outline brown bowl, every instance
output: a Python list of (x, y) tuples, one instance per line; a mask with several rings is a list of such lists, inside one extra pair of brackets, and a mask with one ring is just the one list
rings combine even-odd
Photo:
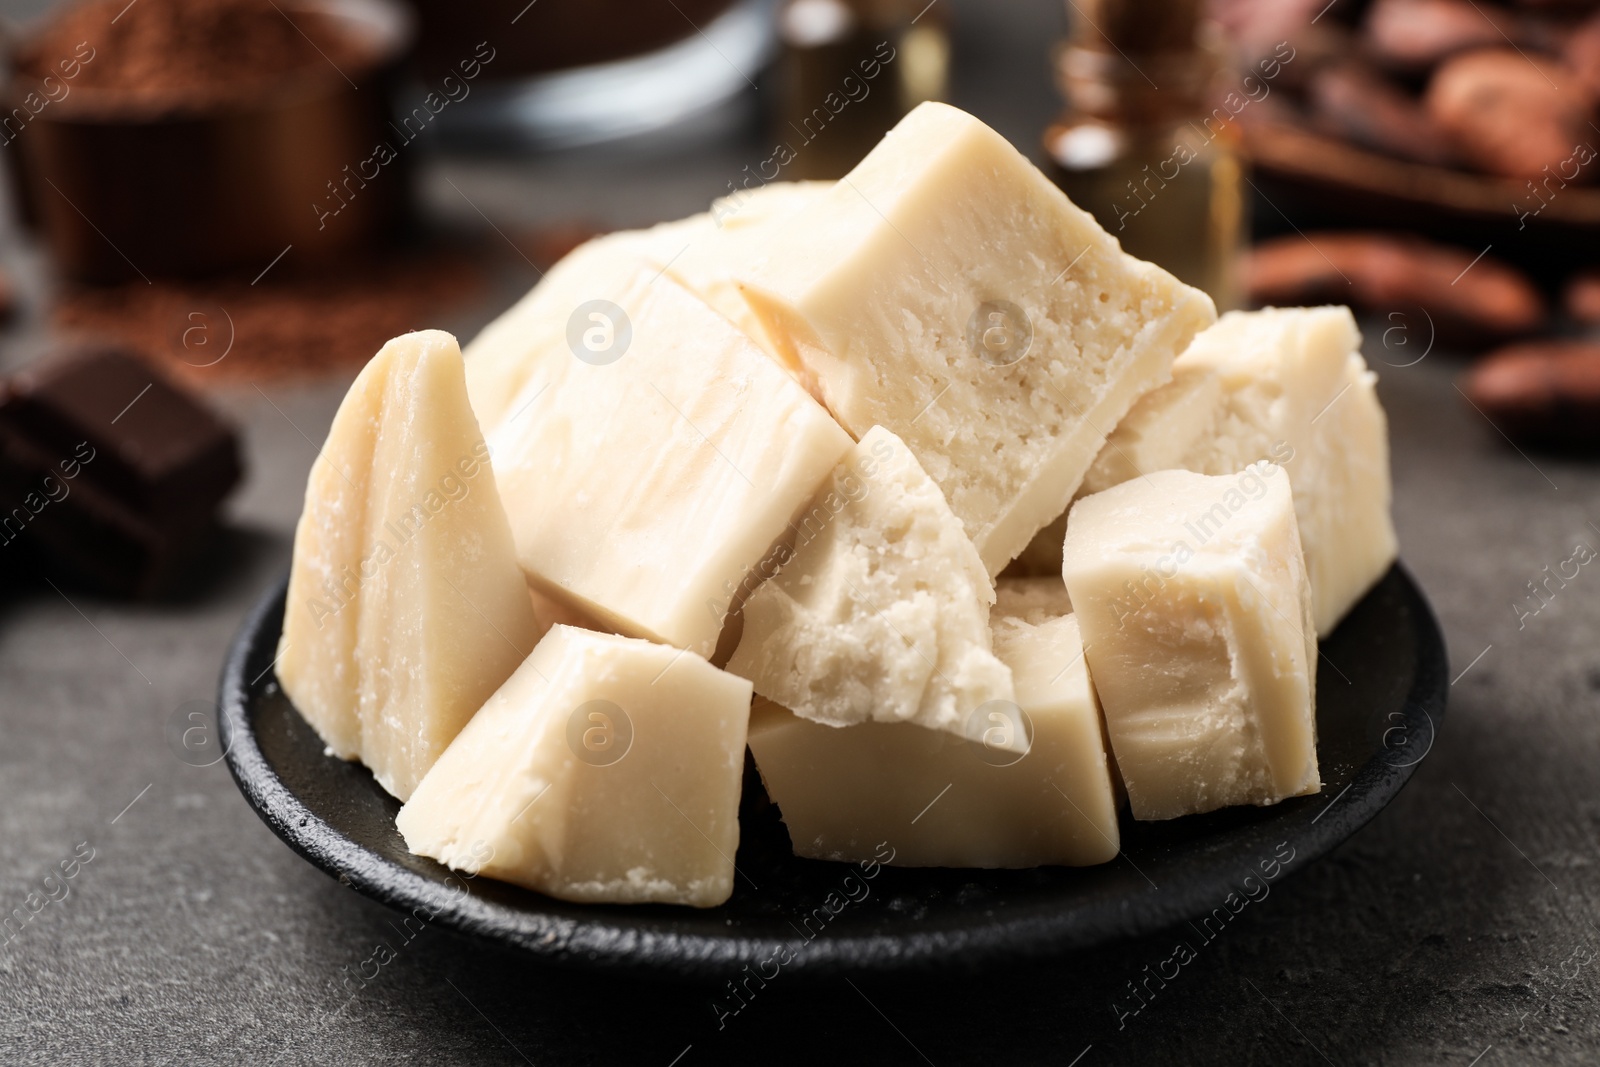
[[(40, 91), (40, 79), (13, 67), (6, 86), (7, 116), (22, 106), (26, 121), (4, 129), (4, 148), (24, 219), (38, 230), (65, 275), (90, 282), (263, 270), (292, 249), (294, 266), (322, 264), (371, 247), (402, 224), (409, 202), (409, 163), (403, 140), (390, 128), (390, 103), (412, 35), (411, 13), (393, 0), (283, 0), (284, 11), (319, 14), (343, 24), (364, 47), (360, 66), (306, 70), (251, 96), (211, 103), (190, 101), (131, 103), (122, 93), (82, 85), (35, 111), (22, 105), (28, 93)], [(379, 166), (372, 163), (376, 145), (395, 146), (395, 159)]]

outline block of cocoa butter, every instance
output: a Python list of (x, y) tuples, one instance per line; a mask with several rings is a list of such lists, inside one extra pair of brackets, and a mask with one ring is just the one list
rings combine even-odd
[(50, 578), (109, 595), (144, 597), (167, 591), (214, 525), (217, 508), (242, 475), (238, 441), (231, 427), (201, 402), (132, 353), (114, 346), (89, 344), (51, 354), (0, 386), (0, 549), (22, 540)]

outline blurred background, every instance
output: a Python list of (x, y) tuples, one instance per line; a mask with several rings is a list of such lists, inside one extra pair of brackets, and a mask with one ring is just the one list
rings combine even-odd
[[(1348, 302), (1419, 353), (1438, 341), (1470, 356), (1498, 356), (1462, 382), (1466, 395), (1517, 440), (1587, 451), (1595, 447), (1600, 361), (1584, 337), (1600, 319), (1600, 282), (1590, 249), (1599, 226), (1600, 7), (1585, 0), (1521, 0), (1507, 7), (1470, 0), (1015, 0), (987, 6), (944, 0), (142, 0), (50, 5), (4, 4), (9, 67), (0, 129), (10, 256), (0, 295), (14, 338), (113, 341), (201, 387), (350, 373), (392, 334), (429, 323), (471, 332), (575, 244), (596, 233), (683, 216), (768, 181), (842, 176), (908, 108), (925, 99), (951, 100), (995, 126), (1134, 252), (1209, 290), (1221, 306)], [(36, 354), (26, 344), (5, 346), (12, 364)]]
[[(18, 898), (83, 836), (105, 856), (49, 928), (0, 949), (0, 1048), (85, 1062), (156, 1061), (172, 1039), (197, 1060), (394, 1062), (395, 1048), (451, 1050), (474, 1062), (667, 1061), (707, 1028), (690, 994), (559, 979), (439, 934), (326, 1031), (341, 966), (364, 958), (388, 914), (301, 863), (257, 821), (214, 760), (194, 757), (186, 730), (209, 721), (217, 665), (242, 613), (284, 571), (308, 469), (349, 380), (386, 338), (438, 326), (468, 339), (588, 236), (684, 216), (766, 181), (840, 177), (917, 101), (949, 100), (998, 129), (1132, 251), (1209, 290), (1222, 308), (1332, 302), (1356, 307), (1390, 420), (1402, 554), (1439, 608), (1454, 662), (1450, 729), (1406, 793), (1367, 831), (1281, 891), (1203, 964), (1206, 975), (1135, 1035), (1111, 1035), (1105, 1006), (1141, 945), (1101, 954), (1005, 991), (974, 984), (939, 990), (968, 1010), (930, 1011), (913, 985), (864, 985), (935, 1063), (990, 1051), (997, 1012), (1016, 1011), (1029, 1048), (1065, 1063), (1089, 1041), (1121, 1062), (1349, 1062), (1512, 1062), (1532, 1052), (1579, 1064), (1600, 1047), (1592, 958), (1600, 939), (1589, 916), (1600, 813), (1592, 767), (1600, 748), (1599, 602), (1580, 578), (1550, 593), (1549, 570), (1600, 540), (1593, 457), (1600, 438), (1600, 0), (283, 0), (107, 0), (59, 5), (5, 0), (5, 109), (0, 115), (0, 504), (0, 890)], [(803, 992), (719, 1047), (726, 1054), (804, 1058), (820, 1039), (792, 1032), (796, 1010), (871, 1054), (915, 1063), (908, 1045), (848, 991)], [(104, 461), (52, 470), (88, 423)], [(614, 1012), (584, 1020), (597, 996)]]
[[(198, 382), (316, 373), (364, 360), (385, 338), (430, 316), (479, 322), (584, 236), (703, 211), (712, 198), (786, 179), (839, 178), (917, 101), (955, 101), (1004, 133), (1137, 255), (1159, 262), (1230, 307), (1336, 300), (1372, 314), (1426, 318), (1429, 332), (1477, 353), (1520, 340), (1571, 379), (1572, 340), (1600, 320), (1600, 276), (1588, 272), (1590, 240), (1600, 226), (1594, 119), (1600, 88), (1600, 18), (1587, 0), (1522, 0), (1507, 7), (1469, 0), (1017, 0), (983, 7), (950, 0), (469, 0), (108, 0), (80, 5), (6, 5), (8, 115), (0, 123), (12, 243), (23, 257), (4, 290), (15, 321), (119, 340)], [(236, 337), (225, 366), (212, 360), (221, 306)], [(1490, 406), (1511, 403), (1488, 383)]]

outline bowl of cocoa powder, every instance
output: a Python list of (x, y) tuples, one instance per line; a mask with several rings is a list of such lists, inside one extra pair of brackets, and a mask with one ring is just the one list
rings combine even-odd
[(89, 0), (48, 16), (12, 46), (0, 121), (0, 149), (14, 178), (23, 217), (39, 231), (65, 276), (84, 281), (189, 277), (263, 269), (290, 250), (299, 264), (327, 263), (372, 246), (401, 225), (409, 202), (408, 160), (389, 127), (391, 94), (413, 34), (409, 11), (392, 0)]

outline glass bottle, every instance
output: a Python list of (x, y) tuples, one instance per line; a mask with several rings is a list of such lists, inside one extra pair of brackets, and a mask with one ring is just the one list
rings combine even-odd
[(1238, 129), (1227, 110), (1213, 106), (1214, 91), (1226, 66), (1221, 49), (1203, 38), (1199, 0), (1067, 0), (1074, 17), (1072, 34), (1057, 53), (1057, 73), (1069, 107), (1044, 135), (1046, 171), (1077, 205), (1090, 212), (1133, 255), (1156, 263), (1184, 281), (1208, 292), (1222, 311), (1240, 302), (1238, 267), (1247, 225)]
[(773, 114), (773, 134), (788, 157), (782, 176), (788, 179), (835, 179), (847, 173), (907, 111), (926, 100), (942, 98), (946, 91), (950, 41), (941, 9), (925, 0), (786, 0), (778, 14), (779, 57), (776, 66), (778, 101)]

